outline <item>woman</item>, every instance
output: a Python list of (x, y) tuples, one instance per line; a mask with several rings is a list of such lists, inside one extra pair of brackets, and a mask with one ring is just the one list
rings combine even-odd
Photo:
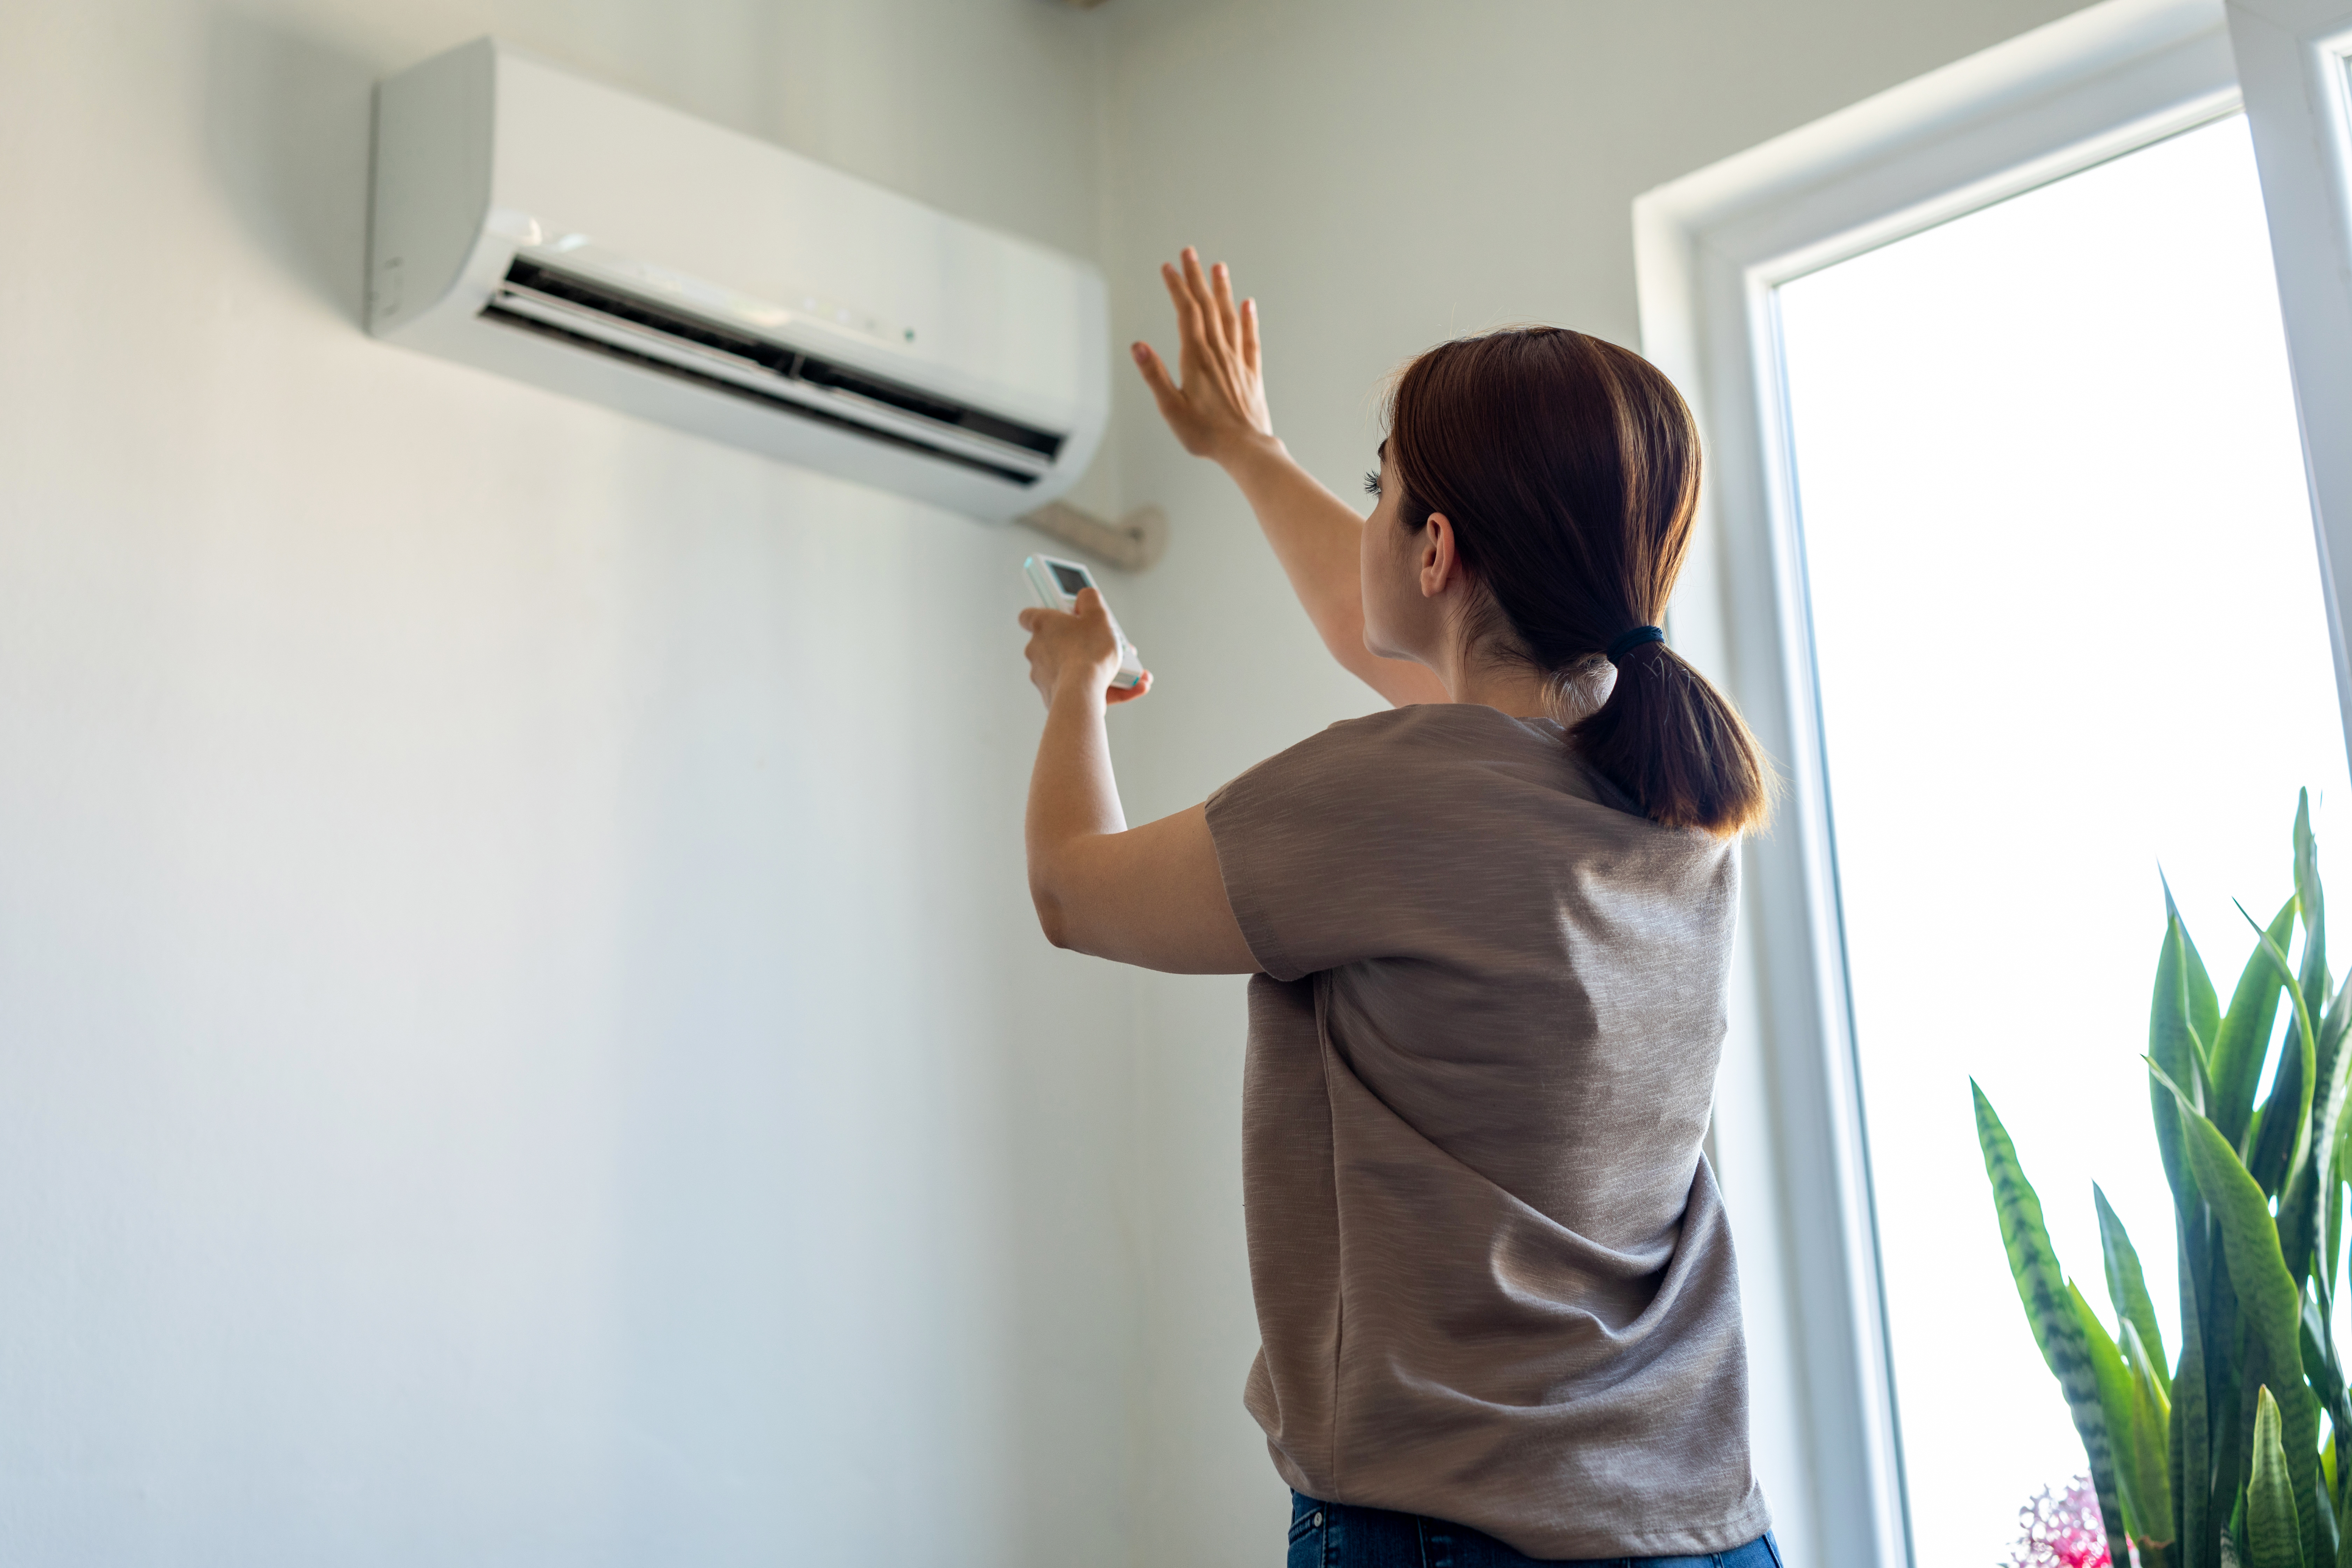
[(1145, 343), (1133, 354), (1175, 436), (1238, 481), (1330, 652), (1395, 706), (1329, 729), (1241, 775), (1199, 806), (1131, 830), (1120, 816), (1105, 732), (1108, 682), (1120, 653), (1097, 595), (1071, 614), (1024, 612), (1033, 678), (1049, 704), (1025, 825), (1037, 915), (1055, 944), (1168, 972), (1252, 973), (1244, 1111), (1246, 1227), (1262, 1346), (1244, 1396), (1294, 1496), (1293, 1564), (1484, 1563), (1706, 1556), (1744, 1568), (1778, 1568), (1764, 1502), (1749, 1471), (1745, 1364), (1731, 1239), (1702, 1144), (1723, 1034), (1738, 836), (1763, 819), (1768, 775), (1737, 712), (1664, 643), (1659, 620), (1687, 547), (1699, 468), (1692, 416), (1668, 381), (1633, 353), (1572, 331), (1526, 328), (1439, 345), (1396, 381), (1368, 521), (1297, 468), (1273, 435), (1262, 387), (1256, 310), (1191, 250), (1163, 272), (1181, 322), (1180, 383)]

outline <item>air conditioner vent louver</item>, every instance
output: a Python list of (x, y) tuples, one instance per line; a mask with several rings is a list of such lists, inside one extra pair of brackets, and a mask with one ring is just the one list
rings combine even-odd
[(899, 384), (527, 258), (516, 258), (482, 315), (549, 335), (652, 369), (1027, 485), (1034, 483), (1058, 454), (1065, 437)]

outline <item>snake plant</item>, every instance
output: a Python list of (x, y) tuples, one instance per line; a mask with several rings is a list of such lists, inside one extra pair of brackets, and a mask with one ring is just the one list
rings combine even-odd
[[(2167, 890), (2167, 925), (2157, 962), (2147, 1061), (2158, 1153), (2174, 1197), (2180, 1344), (2170, 1363), (2131, 1237), (2095, 1185), (2111, 1324), (2062, 1270), (2049, 1241), (2039, 1200), (1990, 1102), (1972, 1080), (1976, 1121), (2011, 1268), (2034, 1336), (2063, 1392), (2085, 1451), (2115, 1568), (2126, 1568), (2134, 1550), (2143, 1568), (2352, 1568), (2352, 1411), (2332, 1331), (2352, 1142), (2346, 1110), (2352, 985), (2331, 987), (2321, 887), (2305, 792), (2294, 827), (2294, 893), (2256, 939), (2225, 1009)], [(2283, 1003), (2289, 1019), (2268, 1097), (2254, 1103)], [(2299, 962), (2287, 957), (2300, 927)]]

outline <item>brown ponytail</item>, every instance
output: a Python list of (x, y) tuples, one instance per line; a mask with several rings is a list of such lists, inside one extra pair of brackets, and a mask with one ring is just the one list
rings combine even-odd
[[(1637, 354), (1601, 340), (1559, 328), (1512, 329), (1441, 344), (1406, 367), (1391, 393), (1388, 448), (1402, 482), (1402, 516), (1411, 530), (1440, 512), (1452, 523), (1460, 557), (1508, 632), (1487, 640), (1554, 678), (1557, 689), (1601, 673), (1609, 644), (1632, 628), (1660, 622), (1690, 542), (1701, 458), (1692, 414), (1670, 381)], [(1607, 701), (1571, 728), (1569, 739), (1588, 762), (1661, 824), (1730, 837), (1761, 826), (1768, 813), (1769, 775), (1759, 749), (1736, 710), (1704, 677), (1661, 642), (1622, 652)]]

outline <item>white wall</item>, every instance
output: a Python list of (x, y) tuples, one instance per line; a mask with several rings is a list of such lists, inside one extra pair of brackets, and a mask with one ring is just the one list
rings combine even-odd
[[(1639, 192), (2074, 9), (2076, 0), (1483, 0), (1443, 6), (1402, 0), (1120, 0), (1112, 7), (1111, 249), (1119, 334), (1172, 345), (1170, 314), (1151, 267), (1189, 241), (1229, 261), (1264, 311), (1276, 426), (1307, 467), (1353, 499), (1377, 438), (1380, 379), (1419, 348), (1462, 332), (1528, 319), (1568, 324), (1638, 347), (1629, 205)], [(1223, 982), (1153, 977), (1145, 983), (1136, 1186), (1144, 1308), (1135, 1528), (1146, 1563), (1272, 1562), (1286, 1498), (1238, 1396), (1255, 1339), (1243, 1255), (1237, 1104), (1243, 1021), (1239, 988)], [(1324, 658), (1237, 497), (1213, 468), (1182, 457), (1131, 385), (1118, 426), (1126, 493), (1168, 505), (1177, 525), (1166, 563), (1128, 589), (1125, 618), (1158, 679), (1121, 763), (1131, 817), (1188, 805), (1245, 765), (1374, 700)], [(1840, 1521), (1818, 1518), (1797, 1450), (1802, 1415), (1791, 1394), (1786, 1302), (1773, 1289), (1769, 1258), (1748, 1256), (1760, 1470), (1796, 1561)], [(1741, 1236), (1770, 1237), (1769, 1196), (1727, 1168), (1727, 1197)], [(1723, 1092), (1762, 1092), (1752, 1078)]]
[(1118, 1221), (1129, 981), (1035, 941), (1019, 868), (1018, 816), (1038, 704), (1019, 676), (1018, 560), (1034, 542), (372, 342), (357, 329), (371, 81), (484, 31), (1006, 228), (1094, 252), (1099, 28), (1035, 0), (664, 2), (12, 0), (0, 14), (0, 1560), (11, 1563), (1102, 1563), (1124, 1550), (1123, 1432), (1132, 1278)]

